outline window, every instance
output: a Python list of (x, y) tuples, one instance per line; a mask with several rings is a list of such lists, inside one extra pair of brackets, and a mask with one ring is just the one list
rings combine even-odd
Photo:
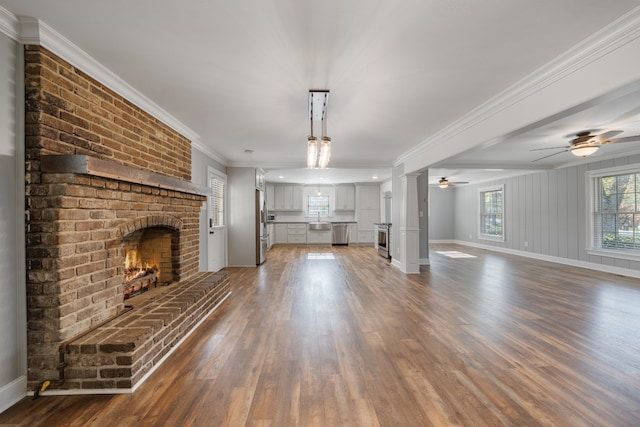
[(593, 200), (592, 223), (593, 227), (592, 236), (592, 248), (640, 254), (640, 172), (631, 170), (627, 166), (626, 170), (610, 170), (602, 174), (594, 174), (592, 178)]
[(480, 189), (480, 218), (479, 237), (483, 239), (496, 240), (504, 241), (504, 186), (499, 187)]
[(221, 227), (225, 225), (224, 210), (224, 204), (226, 181), (224, 178), (212, 172), (209, 173), (210, 181), (210, 187), (213, 193), (209, 198), (209, 216), (210, 214), (209, 223), (209, 227)]
[(308, 215), (311, 216), (319, 216), (317, 215), (325, 216), (329, 215), (329, 198), (327, 195), (311, 196), (311, 194), (308, 198)]

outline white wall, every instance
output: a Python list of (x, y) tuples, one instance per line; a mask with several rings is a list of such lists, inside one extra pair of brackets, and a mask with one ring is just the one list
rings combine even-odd
[(16, 77), (22, 73), (22, 67), (17, 71), (17, 43), (0, 32), (0, 274), (0, 361), (0, 411), (4, 410), (26, 395), (26, 370), (25, 366), (26, 348), (25, 291), (24, 276), (24, 231), (21, 225), (22, 221), (18, 216), (18, 207), (24, 204), (24, 196), (22, 188), (22, 170), (18, 168), (22, 154), (17, 141), (16, 114), (23, 114), (17, 111), (16, 106), (23, 103), (21, 92), (16, 93), (17, 84)]
[[(518, 251), (539, 258), (554, 258), (570, 264), (589, 266), (607, 271), (611, 268), (633, 270), (640, 270), (640, 262), (587, 254), (589, 235), (587, 228), (589, 215), (588, 208), (586, 171), (617, 166), (640, 163), (640, 154), (607, 160), (586, 163), (576, 166), (515, 177), (486, 183), (455, 188), (454, 210), (455, 214), (455, 239), (462, 242), (494, 247), (508, 251)], [(504, 184), (505, 196), (505, 242), (495, 242), (478, 239), (478, 188)]]

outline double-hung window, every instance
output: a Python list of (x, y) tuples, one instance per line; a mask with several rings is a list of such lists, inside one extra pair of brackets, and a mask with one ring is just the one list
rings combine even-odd
[(323, 216), (329, 216), (329, 197), (326, 195), (310, 195), (308, 198), (308, 214), (310, 217)]
[(479, 221), (479, 238), (489, 240), (495, 240), (504, 241), (504, 186), (498, 186), (496, 187), (479, 189), (480, 200), (479, 210), (480, 214)]
[(635, 165), (590, 172), (591, 208), (591, 224), (592, 250), (615, 251), (622, 255), (640, 256), (640, 165)]

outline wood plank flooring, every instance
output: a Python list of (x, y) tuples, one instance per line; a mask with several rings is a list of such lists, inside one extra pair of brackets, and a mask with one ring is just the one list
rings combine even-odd
[[(44, 396), (32, 401), (29, 397), (0, 415), (0, 426), (453, 426), (640, 426), (640, 285), (638, 280), (454, 245), (431, 245), (431, 265), (422, 267), (420, 275), (404, 275), (368, 247), (274, 247), (268, 254), (268, 261), (258, 268), (230, 268), (233, 294), (133, 395), (101, 396)], [(475, 258), (450, 258), (435, 251), (464, 251)]]

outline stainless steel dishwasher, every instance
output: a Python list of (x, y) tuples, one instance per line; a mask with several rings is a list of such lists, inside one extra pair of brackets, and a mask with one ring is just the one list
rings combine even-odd
[(349, 224), (343, 223), (332, 223), (332, 245), (348, 245), (349, 241)]

